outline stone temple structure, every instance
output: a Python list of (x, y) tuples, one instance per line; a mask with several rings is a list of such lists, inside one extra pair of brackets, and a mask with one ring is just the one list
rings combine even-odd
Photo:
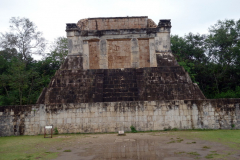
[(239, 107), (240, 99), (206, 99), (197, 85), (192, 82), (188, 74), (183, 67), (179, 66), (171, 52), (170, 37), (171, 21), (167, 19), (161, 20), (156, 24), (146, 16), (140, 17), (127, 17), (93, 18), (83, 19), (75, 23), (67, 24), (66, 30), (67, 34), (69, 51), (67, 58), (55, 75), (48, 86), (44, 88), (36, 104), (17, 106), (0, 106), (0, 136), (19, 135), (30, 135), (43, 134), (45, 126), (51, 125), (58, 129), (59, 133), (80, 133), (103, 132), (116, 132), (120, 130), (130, 131), (130, 126), (134, 126), (138, 131), (157, 130), (162, 130), (166, 128), (193, 129), (191, 128), (224, 129), (229, 129), (233, 127), (240, 129), (240, 109)]
[(170, 38), (171, 20), (160, 20), (158, 25), (146, 16), (140, 17), (125, 17), (103, 18), (94, 18), (82, 19), (76, 24), (67, 24), (66, 30), (67, 34), (69, 51), (68, 56), (64, 63), (52, 79), (50, 85), (44, 90), (37, 103), (44, 104), (69, 103), (109, 102), (124, 101), (141, 101), (164, 100), (202, 99), (206, 99), (205, 98), (197, 84), (193, 84), (188, 74), (176, 61), (171, 51)]

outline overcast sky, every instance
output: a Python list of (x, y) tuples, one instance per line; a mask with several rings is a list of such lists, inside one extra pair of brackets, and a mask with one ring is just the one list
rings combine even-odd
[(65, 36), (65, 29), (66, 23), (77, 23), (77, 21), (84, 18), (97, 17), (112, 17), (135, 16), (147, 16), (155, 21), (156, 25), (159, 21), (159, 19), (171, 19), (172, 25), (172, 29), (171, 33), (182, 36), (190, 32), (195, 33), (205, 34), (208, 32), (208, 28), (219, 20), (229, 19), (233, 19), (237, 20), (240, 19), (240, 0), (0, 0), (0, 32), (4, 32), (9, 31), (9, 21), (11, 17), (24, 17), (28, 18), (35, 23), (39, 31), (42, 31), (45, 38), (51, 43), (56, 38), (60, 36)]

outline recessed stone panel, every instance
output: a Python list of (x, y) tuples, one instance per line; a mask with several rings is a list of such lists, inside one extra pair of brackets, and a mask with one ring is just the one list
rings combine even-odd
[(112, 41), (110, 40), (107, 42), (108, 46), (108, 67), (109, 69), (126, 68), (131, 68), (131, 46), (130, 39), (126, 39), (124, 40)]
[(89, 68), (92, 69), (100, 69), (99, 66), (99, 57), (100, 53), (99, 46), (99, 41), (89, 41), (89, 63), (90, 61)]
[(147, 39), (140, 39), (138, 40), (139, 46), (139, 64), (140, 68), (146, 67), (150, 67), (150, 60), (149, 45), (149, 40)]

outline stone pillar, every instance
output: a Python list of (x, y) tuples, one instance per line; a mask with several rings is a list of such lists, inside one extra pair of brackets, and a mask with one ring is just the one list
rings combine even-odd
[(159, 31), (159, 33), (157, 33), (157, 37), (155, 37), (155, 41), (156, 53), (171, 52), (170, 34), (171, 28), (171, 20), (167, 19), (165, 20), (160, 20), (158, 25)]
[(75, 55), (82, 56), (83, 54), (83, 42), (81, 38), (77, 36), (76, 37), (74, 31), (70, 31), (72, 32), (67, 32), (68, 44), (68, 50), (69, 48), (68, 55), (70, 56)]
[(150, 59), (150, 67), (157, 67), (156, 55), (155, 50), (155, 40), (153, 39), (149, 39), (149, 45)]
[[(157, 62), (162, 64), (157, 64), (158, 66), (167, 65), (173, 65), (173, 64), (177, 65), (176, 62), (172, 63), (172, 60), (175, 61), (175, 59), (171, 52), (170, 34), (171, 26), (171, 20), (168, 19), (164, 20), (160, 20), (158, 25), (159, 31), (154, 39), (155, 39), (155, 52), (161, 60)], [(155, 57), (157, 58), (156, 55)]]
[(107, 45), (107, 40), (105, 39), (101, 39), (99, 44), (100, 50), (99, 63), (100, 69), (108, 69), (108, 60)]
[(89, 46), (88, 41), (83, 41), (83, 69), (89, 69)]
[(138, 39), (136, 38), (132, 38), (131, 41), (131, 67), (134, 68), (139, 68), (139, 50)]
[(162, 33), (157, 33), (157, 37), (153, 38), (155, 39), (155, 47), (156, 53), (169, 52), (171, 49), (170, 36), (170, 32), (164, 32)]

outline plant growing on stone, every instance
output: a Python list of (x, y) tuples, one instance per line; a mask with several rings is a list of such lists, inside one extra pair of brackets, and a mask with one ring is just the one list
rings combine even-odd
[(54, 134), (57, 135), (59, 134), (57, 127), (55, 127), (54, 130)]
[(131, 127), (130, 125), (131, 132), (133, 133), (137, 133), (137, 132), (136, 128), (132, 125)]
[(71, 150), (65, 150), (62, 152), (71, 152)]

